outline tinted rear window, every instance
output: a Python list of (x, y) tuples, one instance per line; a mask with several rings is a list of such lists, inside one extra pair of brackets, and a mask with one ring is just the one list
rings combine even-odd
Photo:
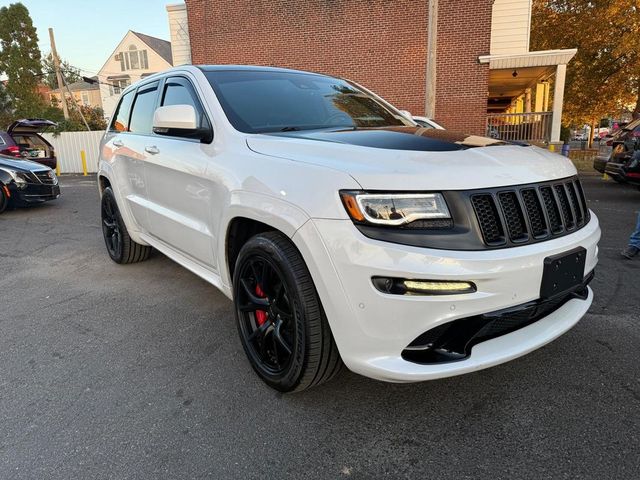
[(152, 132), (153, 115), (155, 111), (157, 96), (158, 84), (156, 83), (150, 86), (145, 86), (140, 88), (137, 93), (133, 108), (129, 127), (129, 131), (133, 133), (144, 134), (148, 134)]
[(236, 129), (248, 133), (255, 133), (326, 128), (403, 126), (412, 124), (397, 112), (392, 111), (372, 96), (347, 81), (336, 78), (320, 75), (290, 72), (258, 71), (236, 71), (227, 70), (204, 72), (215, 92), (229, 120)]
[(128, 92), (127, 94), (123, 95), (114, 114), (110, 127), (110, 130), (119, 132), (123, 132), (128, 131), (129, 116), (132, 102), (134, 97), (134, 92)]

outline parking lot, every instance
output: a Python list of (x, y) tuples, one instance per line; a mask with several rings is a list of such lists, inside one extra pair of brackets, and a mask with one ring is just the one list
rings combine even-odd
[(410, 385), (397, 385), (373, 381), (345, 371), (327, 385), (299, 394), (281, 396), (265, 386), (251, 370), (237, 336), (231, 302), (211, 286), (157, 252), (148, 262), (122, 267), (111, 262), (106, 254), (100, 230), (98, 194), (93, 177), (62, 177), (62, 198), (42, 207), (5, 212), (0, 219), (0, 478), (117, 478), (343, 478), (366, 479), (389, 478), (637, 478), (640, 474), (640, 258), (629, 262), (620, 257), (640, 207), (640, 191), (587, 175), (582, 178), (591, 207), (601, 220), (600, 264), (593, 285), (596, 299), (588, 315), (572, 330), (548, 346), (511, 363), (466, 376)]

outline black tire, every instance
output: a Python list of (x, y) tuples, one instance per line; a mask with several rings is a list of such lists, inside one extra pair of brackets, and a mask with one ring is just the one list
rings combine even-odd
[(141, 245), (131, 239), (118, 208), (114, 194), (111, 188), (107, 187), (102, 193), (101, 206), (101, 213), (102, 229), (106, 247), (110, 257), (113, 261), (119, 264), (127, 264), (134, 263), (146, 260), (149, 256), (152, 250), (150, 246)]
[(9, 199), (6, 194), (4, 189), (5, 187), (1, 182), (0, 184), (0, 214), (2, 213), (8, 208), (9, 204)]
[(254, 370), (271, 387), (282, 392), (300, 391), (322, 384), (336, 375), (343, 365), (311, 276), (301, 255), (291, 241), (280, 232), (266, 232), (254, 236), (242, 247), (236, 262), (233, 281), (233, 289), (237, 326), (243, 347)]

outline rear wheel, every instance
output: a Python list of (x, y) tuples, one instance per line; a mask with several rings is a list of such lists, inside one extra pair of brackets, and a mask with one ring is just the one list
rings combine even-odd
[(252, 237), (241, 249), (235, 267), (233, 283), (236, 318), (241, 341), (250, 363), (258, 375), (271, 387), (282, 392), (300, 391), (320, 384), (332, 378), (340, 369), (342, 363), (310, 274), (299, 252), (287, 237), (278, 232), (265, 232)]
[(151, 247), (139, 244), (132, 240), (129, 234), (119, 211), (112, 189), (108, 187), (103, 191), (101, 203), (101, 214), (103, 235), (109, 255), (114, 262), (121, 264), (126, 264), (139, 262), (147, 259), (151, 252)]

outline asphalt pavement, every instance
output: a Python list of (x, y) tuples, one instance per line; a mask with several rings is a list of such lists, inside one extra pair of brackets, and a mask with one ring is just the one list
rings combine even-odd
[(629, 262), (620, 256), (640, 207), (640, 191), (592, 176), (582, 178), (590, 205), (601, 220), (603, 230), (599, 267), (594, 281), (595, 301), (589, 313), (575, 328), (547, 346), (513, 362), (476, 373), (448, 379), (408, 385), (387, 384), (344, 372), (327, 385), (298, 394), (282, 395), (270, 390), (253, 374), (238, 339), (230, 301), (211, 286), (157, 252), (149, 261), (129, 266), (115, 265), (107, 256), (101, 235), (97, 187), (91, 177), (62, 177), (62, 198), (37, 208), (15, 210), (0, 215), (0, 479), (286, 479), (377, 479), (381, 478), (480, 479), (609, 479), (640, 478), (640, 258)]

